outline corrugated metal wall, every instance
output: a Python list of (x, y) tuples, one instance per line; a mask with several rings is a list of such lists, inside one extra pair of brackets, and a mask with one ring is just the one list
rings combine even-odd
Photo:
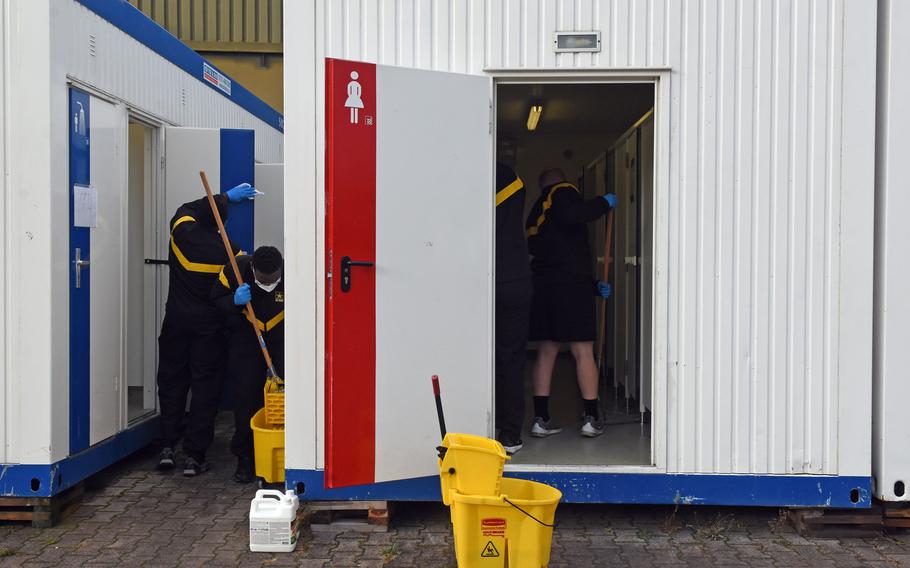
[[(669, 64), (669, 11), (679, 7), (679, 2), (670, 0), (382, 0), (367, 2), (356, 0), (318, 1), (317, 21), (323, 24), (327, 51), (337, 57), (359, 58), (386, 64), (471, 73), (487, 69), (602, 67), (661, 67)], [(553, 33), (558, 30), (598, 30), (602, 32), (603, 50), (596, 54), (556, 54), (553, 49)]]
[[(654, 382), (667, 416), (655, 416), (656, 462), (672, 472), (821, 473), (869, 475), (871, 322), (872, 177), (875, 33), (875, 5), (857, 0), (450, 0), (381, 0), (373, 2), (322, 0), (315, 6), (316, 60), (316, 113), (322, 112), (322, 58), (326, 56), (468, 73), (500, 69), (599, 69), (671, 68), (660, 80), (669, 83), (658, 105), (658, 175)], [(552, 44), (555, 31), (600, 30), (604, 46), (600, 54), (554, 54)]]
[(129, 2), (174, 35), (190, 44), (195, 49), (201, 51), (227, 51), (282, 52), (282, 0), (129, 0)]

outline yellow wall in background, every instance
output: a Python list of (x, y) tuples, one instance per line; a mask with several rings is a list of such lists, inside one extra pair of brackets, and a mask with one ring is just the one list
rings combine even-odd
[(198, 52), (235, 81), (241, 84), (278, 111), (283, 113), (283, 57), (282, 30), (283, 0), (128, 0), (132, 5)]
[(283, 59), (281, 54), (243, 54), (202, 52), (203, 56), (218, 68), (237, 82), (241, 84), (278, 111), (283, 113)]

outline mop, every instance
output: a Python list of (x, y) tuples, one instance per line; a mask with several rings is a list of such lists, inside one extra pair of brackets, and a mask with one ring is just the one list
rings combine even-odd
[[(606, 394), (606, 338), (605, 334), (606, 320), (606, 312), (607, 298), (602, 298), (600, 305), (598, 339), (597, 343), (598, 347), (598, 374), (599, 380), (603, 386), (604, 394)], [(612, 244), (614, 213), (612, 207), (608, 213), (603, 256), (603, 266), (602, 281), (608, 283), (609, 279), (610, 264), (612, 260)], [(606, 422), (606, 417), (605, 396), (601, 396), (601, 415)]]
[[(225, 228), (204, 171), (200, 171), (199, 174), (215, 219), (236, 280), (239, 286), (244, 283), (240, 272)], [(267, 366), (267, 381), (271, 381), (283, 391), (283, 380), (278, 376), (261, 332), (256, 324), (257, 320), (251, 303), (247, 303), (245, 307), (247, 318), (254, 330)]]

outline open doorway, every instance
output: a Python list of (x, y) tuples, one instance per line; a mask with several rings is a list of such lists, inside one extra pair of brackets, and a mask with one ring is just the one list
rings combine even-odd
[(590, 439), (579, 435), (582, 400), (576, 378), (575, 360), (564, 345), (554, 368), (550, 398), (550, 414), (564, 432), (544, 439), (528, 435), (534, 419), (531, 374), (536, 356), (536, 344), (529, 344), (526, 371), (526, 413), (522, 450), (514, 455), (511, 464), (593, 466), (644, 466), (653, 464), (650, 419), (651, 397), (651, 311), (652, 277), (655, 83), (649, 82), (633, 83), (560, 84), (499, 83), (496, 92), (497, 160), (513, 168), (526, 186), (525, 218), (541, 193), (537, 180), (542, 169), (560, 168), (587, 200), (606, 193), (616, 193), (619, 202), (614, 214), (611, 251), (605, 254), (606, 218), (587, 224), (592, 277), (602, 278), (604, 258), (612, 258), (609, 281), (614, 292), (601, 313), (599, 301), (595, 316), (598, 329), (604, 329), (593, 346), (600, 370), (599, 395), (601, 416), (606, 426), (604, 435)]
[(127, 385), (124, 393), (127, 424), (156, 412), (157, 333), (160, 323), (159, 272), (163, 269), (157, 249), (157, 193), (158, 173), (155, 167), (157, 151), (158, 128), (131, 118), (128, 127), (128, 175), (126, 239), (126, 302), (124, 331), (126, 378)]

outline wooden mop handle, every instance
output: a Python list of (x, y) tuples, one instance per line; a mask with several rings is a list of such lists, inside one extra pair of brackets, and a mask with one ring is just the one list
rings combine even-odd
[[(604, 261), (602, 280), (608, 283), (611, 258), (612, 239), (614, 215), (614, 209), (610, 209), (608, 213), (604, 249)], [(605, 331), (606, 299), (603, 299), (600, 306), (600, 322), (598, 338), (598, 348), (600, 356), (600, 362), (602, 366), (605, 358), (605, 348), (604, 344), (605, 336)]]
[[(243, 284), (243, 280), (233, 252), (232, 248), (206, 175), (204, 171), (200, 171), (199, 174), (220, 233), (231, 266), (236, 280), (239, 286)], [(247, 303), (245, 307), (249, 320), (253, 328), (258, 340), (271, 377), (277, 377), (274, 366), (263, 337), (256, 323), (257, 320), (251, 303)]]

